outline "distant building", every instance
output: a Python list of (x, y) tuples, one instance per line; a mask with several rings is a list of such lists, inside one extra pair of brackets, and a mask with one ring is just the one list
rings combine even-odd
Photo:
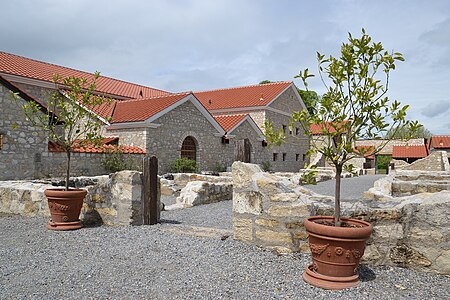
[[(102, 76), (97, 81), (96, 93), (112, 98), (112, 103), (97, 108), (91, 113), (103, 122), (103, 135), (114, 139), (114, 143), (136, 154), (157, 155), (160, 165), (160, 172), (168, 172), (170, 163), (177, 158), (184, 157), (196, 160), (200, 170), (214, 171), (219, 168), (229, 167), (236, 158), (235, 151), (237, 145), (245, 144), (247, 153), (246, 158), (249, 162), (258, 163), (269, 162), (273, 171), (297, 171), (305, 165), (309, 141), (300, 130), (289, 131), (288, 122), (292, 112), (307, 109), (292, 82), (281, 82), (198, 92), (174, 93)], [(74, 76), (89, 79), (93, 79), (93, 74), (26, 58), (3, 52), (0, 52), (0, 166), (0, 180), (26, 178), (53, 175), (57, 172), (51, 168), (61, 163), (50, 162), (50, 157), (58, 157), (54, 153), (55, 145), (49, 145), (47, 136), (32, 126), (25, 118), (19, 106), (11, 97), (10, 91), (19, 92), (23, 101), (35, 101), (42, 104), (44, 111), (46, 95), (56, 89), (52, 81), (53, 75), (58, 74), (62, 77)], [(287, 137), (294, 145), (288, 143), (269, 149), (264, 139), (264, 123), (267, 119), (271, 121), (275, 128), (284, 130)], [(97, 154), (80, 153), (79, 163), (83, 164), (83, 168), (75, 168), (75, 173), (87, 175), (101, 172), (101, 168), (95, 167), (99, 161)], [(20, 128), (14, 130), (16, 123)], [(89, 157), (83, 161), (82, 157)]]

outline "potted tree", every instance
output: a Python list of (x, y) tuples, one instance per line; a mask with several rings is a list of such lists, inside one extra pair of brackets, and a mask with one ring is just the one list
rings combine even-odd
[[(71, 154), (76, 148), (85, 147), (99, 146), (102, 138), (100, 134), (102, 122), (92, 113), (92, 109), (109, 101), (104, 97), (95, 94), (96, 82), (101, 73), (96, 72), (90, 82), (84, 78), (71, 77), (63, 78), (58, 75), (54, 75), (53, 80), (55, 88), (45, 99), (46, 110), (42, 110), (41, 104), (31, 101), (21, 106), (27, 118), (33, 125), (48, 133), (49, 139), (55, 146), (65, 153), (67, 158), (65, 171), (65, 188), (55, 189), (49, 189), (45, 191), (51, 215), (51, 219), (47, 227), (52, 230), (69, 230), (78, 229), (82, 227), (79, 217), (84, 199), (87, 193), (85, 189), (75, 189), (69, 188), (71, 161)], [(17, 101), (21, 97), (16, 93), (12, 95)]]
[[(355, 38), (349, 33), (348, 42), (342, 44), (340, 57), (317, 55), (320, 78), (325, 87), (326, 91), (318, 102), (313, 115), (306, 110), (293, 113), (290, 124), (291, 128), (300, 126), (310, 139), (310, 150), (308, 154), (319, 153), (335, 168), (335, 197), (334, 216), (313, 216), (303, 221), (309, 236), (309, 242), (313, 262), (306, 269), (303, 276), (304, 280), (312, 285), (328, 289), (342, 289), (358, 285), (359, 279), (357, 269), (360, 259), (364, 255), (365, 242), (371, 235), (372, 225), (364, 221), (341, 217), (341, 201), (340, 194), (342, 170), (352, 171), (353, 167), (350, 162), (354, 158), (365, 154), (375, 155), (387, 144), (387, 140), (374, 147), (356, 149), (355, 144), (356, 139), (378, 139), (389, 130), (400, 130), (408, 126), (409, 132), (413, 132), (421, 125), (406, 119), (407, 105), (403, 106), (397, 101), (390, 102), (386, 94), (388, 90), (390, 71), (395, 69), (395, 62), (404, 60), (401, 53), (387, 53), (380, 42), (374, 42), (363, 28), (361, 37)], [(269, 121), (266, 125), (266, 135), (271, 144), (280, 145), (286, 138), (282, 130), (276, 131)], [(307, 79), (313, 76), (306, 69), (294, 77), (301, 79), (307, 90), (308, 88)], [(322, 133), (319, 142), (313, 131)], [(312, 177), (305, 176), (304, 181)]]

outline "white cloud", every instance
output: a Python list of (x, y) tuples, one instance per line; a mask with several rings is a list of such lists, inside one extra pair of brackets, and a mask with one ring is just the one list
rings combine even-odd
[[(1, 50), (87, 71), (99, 70), (105, 75), (172, 91), (199, 90), (257, 83), (262, 80), (293, 80), (293, 76), (306, 67), (317, 74), (316, 51), (336, 55), (348, 32), (358, 35), (362, 26), (389, 50), (401, 51), (405, 54), (406, 62), (399, 64), (391, 79), (391, 96), (411, 105), (411, 115), (416, 117), (434, 132), (445, 133), (449, 130), (435, 119), (442, 117), (430, 118), (422, 113), (423, 102), (436, 103), (443, 99), (449, 99), (450, 74), (449, 15), (450, 2), (443, 0), (430, 2), (416, 1), (359, 1), (353, 0), (329, 1), (259, 1), (219, 0), (137, 1), (78, 0), (74, 1), (34, 1), (17, 0), (3, 2), (0, 26), (8, 29), (0, 31)], [(319, 80), (312, 80), (310, 87), (320, 93), (324, 90)]]

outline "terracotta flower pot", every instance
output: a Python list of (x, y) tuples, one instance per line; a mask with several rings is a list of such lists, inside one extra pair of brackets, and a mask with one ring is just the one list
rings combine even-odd
[(303, 279), (308, 283), (315, 286), (326, 289), (343, 289), (357, 286), (359, 282), (358, 268), (359, 262), (364, 253), (366, 240), (370, 237), (373, 228), (371, 224), (361, 220), (342, 218), (342, 222), (348, 224), (348, 227), (338, 227), (320, 224), (334, 222), (334, 217), (330, 216), (315, 216), (304, 220), (304, 224), (306, 229), (309, 234), (309, 244), (312, 256), (313, 263), (307, 266), (306, 270), (303, 275)]
[(61, 189), (47, 189), (44, 193), (48, 200), (48, 204), (50, 211), (51, 219), (48, 223), (47, 228), (53, 230), (72, 230), (81, 228), (82, 226), (81, 222), (79, 218), (84, 199), (88, 191), (81, 189), (72, 189), (68, 191)]

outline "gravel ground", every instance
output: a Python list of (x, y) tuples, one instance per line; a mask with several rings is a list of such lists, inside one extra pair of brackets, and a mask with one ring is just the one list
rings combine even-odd
[[(363, 193), (373, 186), (374, 182), (379, 179), (387, 175), (365, 175), (351, 178), (343, 178), (341, 181), (341, 198), (344, 200), (358, 200), (362, 199)], [(335, 186), (335, 179), (322, 182), (320, 182), (316, 185), (310, 185), (304, 186), (310, 189), (317, 193), (325, 195), (334, 196)]]
[(236, 241), (220, 232), (218, 236), (202, 237), (189, 234), (191, 230), (187, 225), (206, 226), (230, 229), (231, 213), (218, 212), (231, 207), (231, 201), (162, 213), (163, 223), (154, 226), (114, 227), (92, 227), (70, 232), (53, 232), (45, 229), (46, 219), (40, 217), (0, 216), (0, 299), (219, 299), (441, 299), (449, 299), (450, 277), (418, 272), (402, 268), (362, 266), (360, 287), (342, 291), (326, 291), (305, 284), (301, 277), (310, 256), (304, 254), (278, 255), (270, 251)]

